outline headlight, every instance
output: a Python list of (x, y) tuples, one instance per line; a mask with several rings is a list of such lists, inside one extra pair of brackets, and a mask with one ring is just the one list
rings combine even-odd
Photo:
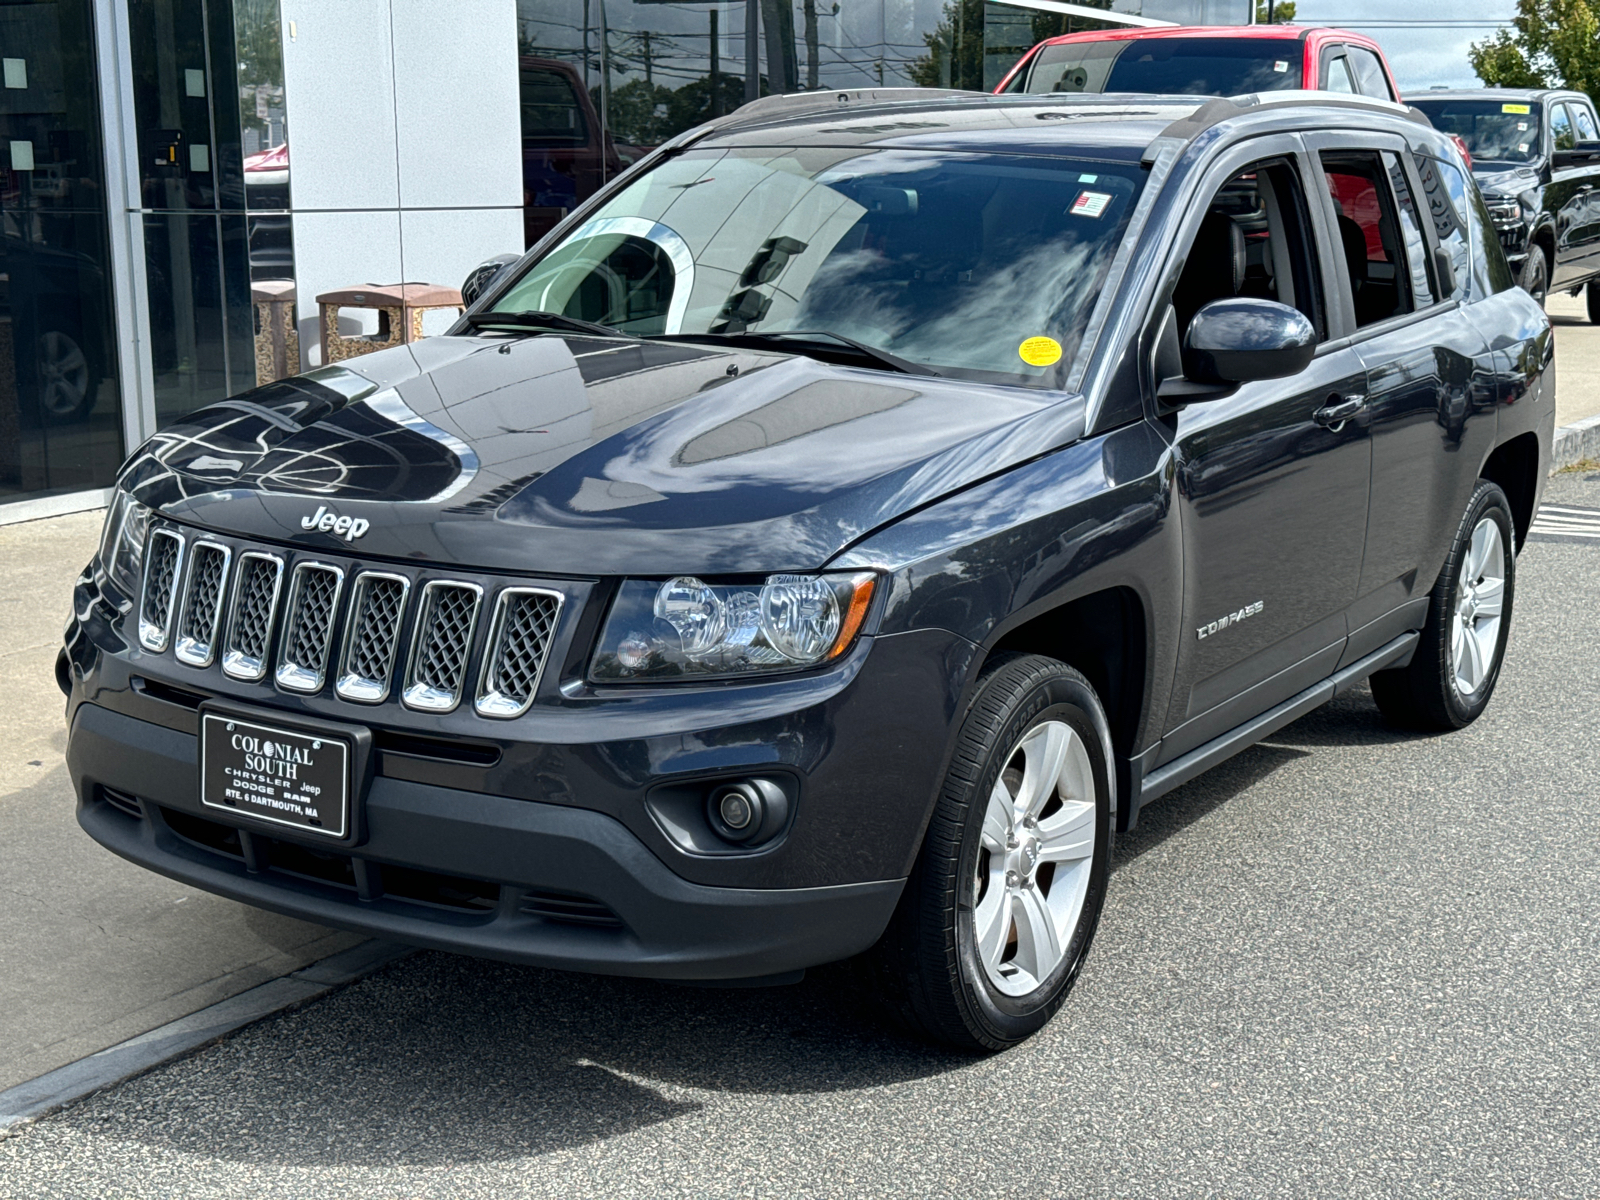
[(100, 547), (100, 558), (107, 577), (125, 596), (132, 598), (137, 595), (141, 578), (144, 548), (151, 511), (118, 488), (108, 510)]
[(589, 672), (594, 682), (665, 681), (689, 678), (724, 678), (803, 669), (830, 661), (846, 652), (862, 626), (874, 590), (875, 576), (870, 572), (814, 576), (773, 575), (762, 584), (713, 585), (688, 575), (661, 582), (630, 580), (623, 582), (608, 618)]
[(1489, 202), (1488, 206), (1491, 217), (1497, 225), (1519, 223), (1523, 217), (1523, 209), (1521, 203), (1516, 199), (1497, 199)]

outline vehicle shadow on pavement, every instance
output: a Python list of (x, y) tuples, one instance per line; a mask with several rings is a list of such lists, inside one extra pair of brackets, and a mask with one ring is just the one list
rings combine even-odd
[[(838, 967), (822, 969), (794, 987), (760, 989), (709, 989), (573, 975), (427, 952), (400, 962), (304, 1010), (275, 1018), (189, 1059), (121, 1087), (116, 1103), (96, 1098), (57, 1117), (89, 1134), (215, 1160), (301, 1168), (458, 1165), (529, 1157), (616, 1137), (694, 1112), (716, 1093), (787, 1095), (873, 1088), (936, 1074), (980, 1062), (894, 1035), (864, 1007)], [(225, 1122), (172, 1119), (178, 1111), (227, 1113)]]

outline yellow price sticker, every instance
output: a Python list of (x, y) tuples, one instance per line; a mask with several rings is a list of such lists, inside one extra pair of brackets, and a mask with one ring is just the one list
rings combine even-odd
[(1501, 110), (1505, 114), (1515, 114), (1526, 115), (1531, 113), (1531, 107), (1527, 104), (1522, 104), (1504, 103)]
[(1043, 335), (1025, 339), (1018, 348), (1019, 355), (1023, 361), (1031, 366), (1043, 367), (1051, 365), (1059, 361), (1062, 356), (1062, 346), (1054, 339)]

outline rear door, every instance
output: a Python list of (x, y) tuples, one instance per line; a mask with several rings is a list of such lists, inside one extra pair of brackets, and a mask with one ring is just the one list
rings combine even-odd
[[(1227, 396), (1192, 404), (1160, 417), (1173, 431), (1178, 464), (1177, 501), (1184, 543), (1184, 616), (1174, 689), (1158, 764), (1172, 760), (1307, 688), (1331, 673), (1347, 642), (1346, 610), (1355, 599), (1365, 538), (1370, 459), (1367, 431), (1360, 422), (1331, 420), (1331, 411), (1365, 390), (1365, 367), (1337, 324), (1331, 324), (1323, 287), (1331, 269), (1327, 229), (1319, 220), (1313, 189), (1321, 186), (1297, 136), (1279, 135), (1241, 147), (1208, 175), (1181, 237), (1186, 262), (1173, 296), (1171, 349), (1175, 355), (1183, 320), (1206, 301), (1237, 293), (1289, 304), (1310, 316), (1325, 340), (1308, 369), (1290, 378), (1244, 384)], [(1244, 268), (1218, 242), (1237, 232)]]
[(1321, 197), (1342, 231), (1341, 305), (1354, 330), (1351, 341), (1366, 369), (1366, 406), (1360, 418), (1371, 432), (1372, 478), (1365, 550), (1344, 663), (1352, 662), (1424, 621), (1430, 593), (1481, 463), (1493, 444), (1492, 368), (1488, 344), (1462, 310), (1471, 279), (1439, 279), (1432, 252), (1455, 212), (1433, 167), (1422, 177), (1408, 145), (1398, 135), (1318, 134), (1306, 139), (1315, 148), (1326, 184)]
[(1551, 265), (1551, 290), (1574, 286), (1588, 274), (1586, 260), (1591, 252), (1588, 211), (1593, 186), (1585, 167), (1572, 164), (1558, 165), (1554, 156), (1576, 148), (1577, 128), (1565, 101), (1554, 101), (1545, 105), (1553, 153), (1551, 179), (1545, 190), (1545, 206), (1553, 213), (1555, 228), (1556, 260)]

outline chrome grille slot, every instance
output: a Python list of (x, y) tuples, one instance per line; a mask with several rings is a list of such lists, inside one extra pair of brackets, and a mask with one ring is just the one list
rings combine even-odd
[(354, 580), (341, 660), (336, 677), (335, 691), (342, 698), (358, 702), (378, 703), (388, 695), (409, 584), (403, 576), (366, 571)]
[(488, 640), (484, 668), (475, 705), (479, 715), (501, 718), (518, 717), (531, 706), (546, 661), (563, 598), (557, 593), (538, 589), (510, 588), (500, 591)]
[(181, 661), (197, 667), (209, 666), (215, 658), (217, 635), (223, 614), (226, 582), (231, 550), (214, 542), (197, 540), (191, 548), (188, 582), (179, 619), (175, 655)]
[(430, 712), (449, 712), (459, 703), (483, 590), (475, 584), (437, 580), (424, 586), (413, 636), (402, 699), (407, 707)]
[(277, 684), (286, 690), (309, 693), (319, 691), (326, 680), (328, 655), (344, 573), (340, 568), (321, 563), (305, 562), (295, 567), (285, 608), (286, 615), (276, 675)]
[(265, 676), (283, 570), (283, 560), (269, 554), (251, 551), (241, 554), (233, 595), (233, 600), (222, 658), (224, 672), (231, 677), (255, 682)]
[(184, 557), (184, 537), (174, 532), (162, 528), (150, 533), (147, 544), (143, 591), (139, 619), (139, 642), (147, 651), (160, 652), (166, 648), (170, 637), (172, 620)]

